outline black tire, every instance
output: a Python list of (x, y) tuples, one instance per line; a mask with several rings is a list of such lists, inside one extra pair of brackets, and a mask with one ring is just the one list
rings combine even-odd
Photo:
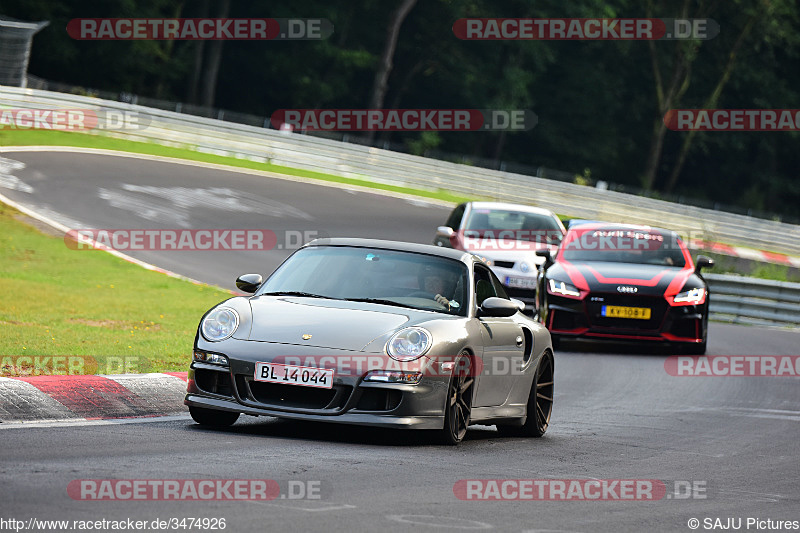
[(682, 345), (682, 353), (689, 355), (705, 355), (707, 348), (708, 322), (708, 308), (706, 308), (704, 314), (702, 330), (703, 339), (701, 343), (693, 343)]
[(225, 411), (215, 410), (193, 406), (189, 406), (190, 415), (197, 424), (209, 427), (222, 428), (231, 426), (236, 422), (240, 415), (240, 413)]
[(525, 422), (522, 426), (497, 425), (498, 432), (503, 436), (516, 437), (542, 437), (548, 429), (552, 412), (554, 388), (554, 357), (548, 350), (542, 357), (536, 370), (527, 405), (527, 414)]
[(690, 355), (704, 355), (707, 350), (707, 341), (704, 339), (702, 343), (692, 344), (688, 344), (682, 347), (681, 351), (685, 354)]
[(452, 377), (449, 382), (445, 411), (445, 418), (443, 427), (439, 432), (439, 439), (442, 443), (450, 445), (457, 445), (463, 440), (470, 422), (471, 404), (473, 398), (474, 380), (472, 369), (472, 364), (469, 354), (463, 353), (456, 359)]

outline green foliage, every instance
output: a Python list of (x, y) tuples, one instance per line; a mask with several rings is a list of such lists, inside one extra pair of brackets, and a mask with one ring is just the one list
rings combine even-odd
[(407, 141), (407, 145), (410, 153), (422, 156), (429, 150), (436, 148), (441, 144), (441, 138), (437, 132), (422, 132), (418, 139), (412, 139)]
[[(385, 102), (388, 107), (409, 108), (531, 109), (540, 117), (532, 131), (504, 134), (479, 132), (426, 135), (396, 132), (382, 138), (420, 153), (434, 146), (440, 151), (564, 170), (577, 174), (590, 167), (593, 178), (636, 188), (645, 173), (655, 127), (662, 118), (656, 86), (658, 72), (665, 87), (681, 61), (688, 68), (674, 100), (674, 108), (697, 108), (712, 100), (718, 108), (797, 108), (800, 93), (800, 8), (795, 0), (573, 0), (426, 0), (418, 2), (402, 25)], [(368, 103), (374, 75), (386, 37), (386, 27), (398, 0), (298, 0), (280, 3), (263, 0), (235, 0), (231, 6), (231, 17), (327, 17), (334, 25), (334, 34), (326, 41), (264, 42), (225, 42), (214, 105), (225, 109), (265, 116), (280, 108), (364, 108)], [(69, 39), (64, 28), (69, 20), (76, 17), (197, 16), (202, 2), (174, 0), (3, 0), (0, 12), (26, 20), (51, 20), (51, 25), (35, 37), (30, 72), (45, 79), (116, 92), (123, 92), (187, 102), (197, 42), (80, 42)], [(654, 194), (672, 194), (782, 214), (783, 218), (800, 218), (800, 150), (796, 149), (800, 133), (696, 133), (674, 184), (670, 180), (687, 134), (667, 131), (653, 182)], [(651, 11), (653, 17), (680, 18), (686, 5), (686, 17), (709, 17), (720, 23), (720, 35), (709, 41), (461, 41), (452, 34), (453, 21), (466, 17), (640, 17)], [(737, 49), (727, 81), (716, 95), (733, 50)]]
[(591, 172), (590, 168), (585, 168), (582, 174), (576, 174), (573, 183), (584, 186), (588, 186), (592, 185)]

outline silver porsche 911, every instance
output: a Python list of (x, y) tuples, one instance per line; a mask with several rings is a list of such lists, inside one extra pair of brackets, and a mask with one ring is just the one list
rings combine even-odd
[(436, 430), (445, 443), (456, 444), (463, 439), (470, 424), (494, 425), (505, 435), (542, 437), (549, 425), (553, 401), (554, 358), (549, 331), (520, 312), (525, 305), (508, 297), (500, 281), (478, 257), (467, 252), (426, 245), (359, 239), (322, 239), (310, 242), (290, 256), (265, 282), (258, 273), (239, 276), (236, 286), (253, 296), (235, 297), (221, 303), (203, 315), (196, 335), (185, 403), (196, 423), (219, 427), (232, 425), (241, 414), (388, 427)]

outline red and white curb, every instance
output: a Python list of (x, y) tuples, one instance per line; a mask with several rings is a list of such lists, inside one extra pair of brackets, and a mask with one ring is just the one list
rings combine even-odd
[(146, 374), (36, 376), (24, 377), (0, 377), (0, 419), (1, 423), (67, 420), (96, 420), (126, 418), (167, 416), (186, 412), (183, 400), (186, 390), (187, 372), (170, 372)]
[(693, 249), (702, 250), (719, 254), (761, 262), (771, 263), (800, 268), (800, 257), (797, 257), (779, 253), (734, 246), (721, 243), (699, 240), (689, 240), (689, 247)]

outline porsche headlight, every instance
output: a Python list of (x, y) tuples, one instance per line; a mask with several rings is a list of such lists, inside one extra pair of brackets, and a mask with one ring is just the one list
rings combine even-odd
[(235, 310), (227, 307), (218, 307), (209, 313), (203, 320), (201, 326), (201, 332), (204, 338), (212, 342), (218, 342), (229, 338), (236, 330), (239, 324), (239, 316)]
[(570, 284), (566, 283), (562, 281), (558, 281), (551, 279), (548, 282), (548, 289), (551, 294), (555, 294), (572, 297), (580, 297), (580, 292), (577, 288)]
[(193, 354), (194, 361), (221, 365), (228, 366), (229, 362), (227, 356), (220, 354), (212, 353), (196, 350)]
[(702, 304), (705, 300), (706, 294), (706, 290), (701, 287), (685, 291), (680, 293), (674, 296), (673, 301), (675, 303)]
[(397, 360), (402, 361), (408, 361), (416, 359), (425, 354), (430, 348), (432, 344), (432, 338), (430, 333), (423, 328), (415, 327), (411, 327), (402, 330), (394, 334), (387, 343), (386, 348), (388, 355)]

